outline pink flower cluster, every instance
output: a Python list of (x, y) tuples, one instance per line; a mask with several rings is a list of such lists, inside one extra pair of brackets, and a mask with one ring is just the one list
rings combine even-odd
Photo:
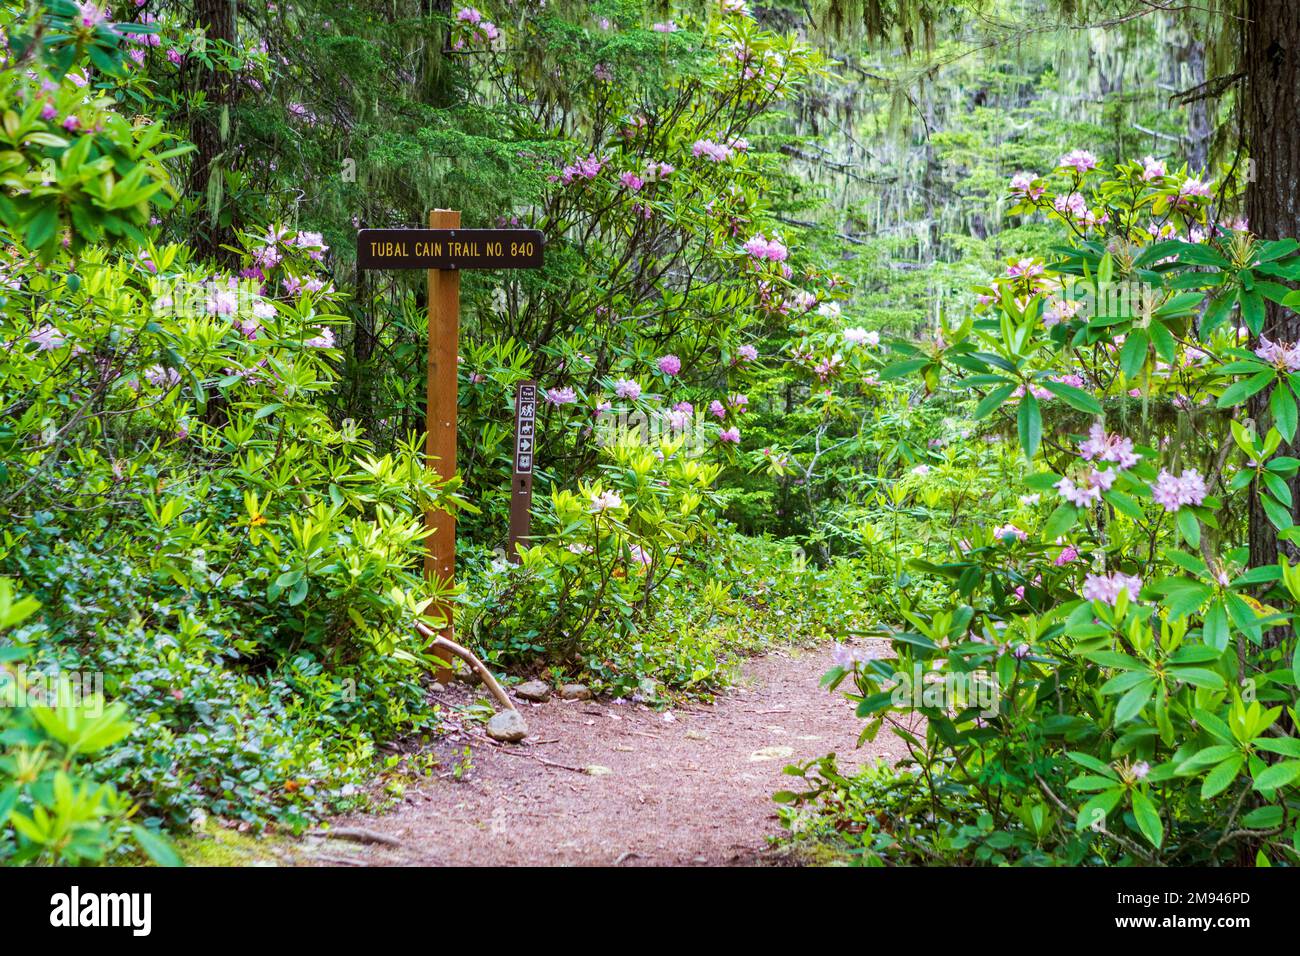
[(1167, 175), (1166, 166), (1164, 162), (1149, 155), (1141, 160), (1143, 167), (1143, 171), (1141, 175), (1141, 180), (1149, 182), (1161, 178)]
[(1055, 486), (1063, 497), (1077, 507), (1085, 507), (1090, 504), (1100, 502), (1102, 493), (1110, 489), (1118, 474), (1112, 470), (1101, 470), (1094, 468), (1077, 480), (1065, 475)]
[(776, 262), (785, 261), (789, 254), (788, 248), (776, 238), (768, 240), (762, 233), (758, 233), (749, 239), (743, 246), (745, 252), (755, 259), (762, 260), (768, 260)]
[(1028, 533), (1011, 523), (994, 528), (992, 533), (995, 540), (1000, 541), (1005, 541), (1008, 537), (1012, 537), (1019, 541), (1026, 541), (1028, 538)]
[(1126, 592), (1131, 600), (1136, 600), (1143, 583), (1139, 577), (1118, 572), (1107, 575), (1087, 574), (1081, 593), (1085, 600), (1099, 600), (1114, 606), (1118, 601), (1120, 594)]
[[(472, 40), (480, 40), (488, 42), (495, 41), (500, 35), (499, 28), (492, 22), (484, 19), (480, 11), (472, 7), (463, 7), (457, 11), (456, 20), (470, 28), (470, 36)], [(454, 49), (462, 49), (464, 45), (464, 39), (459, 37), (453, 45)]]
[(1013, 176), (1009, 185), (1010, 191), (1020, 195), (1032, 201), (1039, 199), (1045, 192), (1045, 186), (1035, 184), (1038, 177), (1033, 173), (1021, 172)]
[(1080, 149), (1075, 149), (1063, 155), (1058, 162), (1058, 168), (1071, 168), (1081, 175), (1098, 167), (1097, 157), (1088, 150)]
[(657, 365), (660, 371), (667, 376), (671, 377), (679, 374), (682, 368), (682, 364), (680, 360), (676, 355), (669, 354), (661, 357), (658, 361)]
[(1290, 372), (1300, 371), (1300, 343), (1273, 342), (1261, 334), (1259, 341), (1260, 345), (1253, 351), (1259, 358), (1281, 369), (1285, 369)]
[(564, 167), (560, 179), (565, 186), (580, 178), (590, 180), (597, 176), (603, 167), (603, 162), (591, 153), (588, 157), (579, 159), (575, 162)]
[(1169, 470), (1162, 469), (1151, 489), (1154, 500), (1169, 512), (1175, 512), (1185, 505), (1200, 506), (1208, 492), (1204, 479), (1196, 469), (1186, 469), (1181, 476), (1175, 477)]
[(552, 405), (557, 406), (574, 403), (576, 400), (576, 394), (573, 388), (569, 387), (549, 388), (545, 393), (545, 400)]
[(733, 146), (716, 142), (706, 139), (699, 139), (692, 145), (692, 155), (697, 158), (703, 156), (716, 163), (721, 163), (731, 159), (735, 151)]
[(107, 10), (94, 0), (86, 0), (76, 4), (78, 9), (77, 20), (80, 26), (86, 29), (93, 29), (100, 25), (107, 25), (110, 21)]
[(1080, 455), (1086, 460), (1093, 460), (1114, 462), (1122, 469), (1132, 468), (1142, 457), (1134, 452), (1132, 440), (1117, 434), (1108, 434), (1101, 422), (1094, 422), (1090, 430), (1090, 437), (1080, 444)]

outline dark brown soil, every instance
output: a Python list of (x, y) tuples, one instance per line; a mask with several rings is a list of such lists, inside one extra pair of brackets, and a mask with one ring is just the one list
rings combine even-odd
[[(850, 702), (819, 687), (820, 677), (831, 667), (829, 647), (774, 652), (748, 662), (737, 685), (711, 705), (697, 704), (665, 711), (605, 701), (553, 701), (540, 705), (519, 702), (531, 734), (521, 745), (495, 745), (473, 722), (438, 747), (443, 759), (439, 774), (416, 782), (397, 809), (379, 816), (357, 816), (336, 821), (334, 827), (361, 830), (361, 839), (383, 838), (385, 843), (324, 840), (297, 862), (372, 865), (749, 865), (780, 861), (767, 840), (780, 832), (771, 795), (794, 781), (782, 772), (785, 765), (835, 751), (846, 765), (902, 756), (902, 744), (886, 732), (859, 751), (854, 745), (863, 723), (854, 717)], [(457, 781), (449, 770), (467, 742), (472, 748), (472, 765)], [(470, 703), (476, 691), (457, 684), (443, 695), (447, 703)]]

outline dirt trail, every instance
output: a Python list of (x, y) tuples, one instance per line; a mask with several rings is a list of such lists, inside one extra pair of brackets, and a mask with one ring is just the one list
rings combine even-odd
[[(901, 744), (888, 733), (857, 751), (854, 746), (861, 725), (846, 700), (819, 687), (819, 679), (831, 667), (829, 645), (807, 650), (776, 651), (747, 662), (739, 682), (710, 705), (696, 704), (662, 713), (634, 704), (553, 699), (542, 706), (519, 702), (531, 733), (522, 745), (494, 745), (473, 725), (441, 747), (445, 771), (468, 741), (473, 749), (471, 770), (458, 782), (448, 773), (422, 780), (395, 810), (381, 816), (357, 816), (336, 821), (335, 826), (361, 828), (386, 840), (359, 845), (335, 839), (320, 841), (321, 850), (296, 862), (365, 865), (748, 865), (769, 861), (766, 837), (780, 832), (770, 794), (792, 782), (781, 771), (786, 764), (836, 750), (847, 766), (901, 753)], [(474, 693), (461, 686), (447, 690), (447, 699), (468, 702)]]

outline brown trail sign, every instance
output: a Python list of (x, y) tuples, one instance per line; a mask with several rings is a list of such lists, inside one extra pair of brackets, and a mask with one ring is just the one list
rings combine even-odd
[(508, 547), (508, 559), (515, 563), (521, 563), (522, 559), (518, 552), (517, 546), (521, 541), (526, 543), (529, 536), (532, 489), (532, 480), (536, 443), (535, 427), (537, 392), (536, 382), (526, 381), (518, 384), (516, 390), (516, 438), (510, 507), (510, 517)]
[[(539, 230), (511, 229), (500, 230), (460, 229), (460, 211), (438, 209), (429, 213), (429, 229), (363, 229), (358, 232), (357, 260), (359, 269), (427, 269), (429, 330), (426, 417), (426, 464), (448, 478), (456, 474), (457, 404), (460, 270), (534, 268), (542, 266), (543, 236)], [(449, 511), (426, 512), (426, 524), (432, 529), (425, 564), (425, 575), (454, 583), (455, 561), (455, 518)], [(450, 642), (454, 634), (451, 606), (433, 609), (446, 621), (440, 635)], [(517, 476), (512, 481), (512, 551), (517, 480)], [(528, 479), (528, 494), (531, 501), (531, 461)], [(527, 535), (527, 518), (525, 514), (522, 534)]]

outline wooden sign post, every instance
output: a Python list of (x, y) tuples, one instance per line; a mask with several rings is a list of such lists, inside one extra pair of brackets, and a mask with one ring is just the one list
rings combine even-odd
[[(543, 237), (539, 230), (515, 229), (460, 229), (460, 211), (436, 209), (429, 214), (429, 229), (363, 229), (358, 232), (357, 260), (359, 269), (428, 269), (428, 348), (426, 416), (426, 464), (447, 478), (456, 474), (457, 438), (459, 303), (459, 272), (463, 269), (501, 269), (536, 268), (542, 265)], [(455, 518), (448, 510), (427, 511), (426, 522), (431, 531), (425, 563), (425, 576), (453, 584), (455, 571)], [(451, 606), (442, 606), (432, 609), (445, 621), (440, 635), (450, 640), (455, 639)], [(445, 679), (447, 671), (439, 671), (439, 679)], [(512, 530), (514, 524), (512, 492)]]
[(532, 481), (536, 439), (535, 426), (537, 395), (537, 387), (535, 381), (525, 381), (517, 385), (515, 402), (516, 436), (510, 505), (508, 559), (517, 564), (523, 560), (516, 547), (521, 541), (527, 544), (530, 528)]

